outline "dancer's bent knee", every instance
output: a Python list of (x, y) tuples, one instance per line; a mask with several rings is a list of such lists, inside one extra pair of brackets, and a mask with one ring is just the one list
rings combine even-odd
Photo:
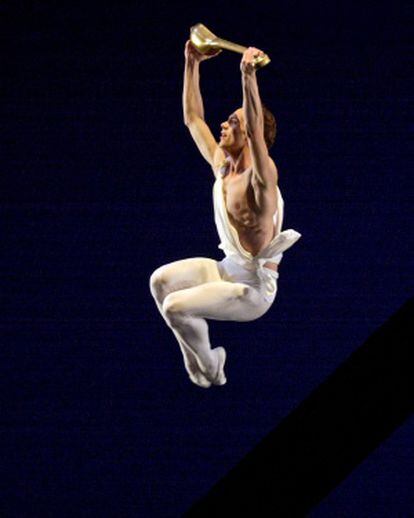
[(174, 293), (170, 293), (172, 294), (167, 295), (162, 305), (164, 314), (168, 322), (172, 324), (176, 323), (177, 319), (181, 314), (177, 301), (175, 300)]
[(185, 316), (189, 316), (189, 311), (183, 311), (182, 305), (178, 299), (177, 295), (175, 293), (171, 293), (166, 296), (162, 305), (164, 314), (167, 320), (171, 324), (173, 324), (180, 320)]
[(173, 284), (170, 273), (169, 275), (166, 269), (167, 265), (163, 265), (155, 270), (150, 277), (150, 291), (152, 296), (162, 304), (168, 294), (175, 290), (182, 289), (185, 287), (190, 287), (194, 284), (190, 282), (175, 283), (173, 288)]
[(157, 269), (151, 274), (150, 279), (149, 286), (150, 284), (150, 291), (153, 297), (159, 300), (162, 294), (164, 281), (163, 282), (162, 274), (159, 269)]

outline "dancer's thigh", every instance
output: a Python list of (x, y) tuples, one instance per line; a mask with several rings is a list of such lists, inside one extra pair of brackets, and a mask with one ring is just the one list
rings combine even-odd
[(155, 282), (162, 283), (169, 291), (180, 290), (206, 283), (217, 281), (221, 279), (216, 260), (202, 257), (194, 257), (168, 263), (156, 269), (151, 276), (151, 283)]
[(201, 317), (214, 320), (235, 321), (250, 321), (260, 317), (270, 308), (271, 302), (265, 302), (256, 289), (243, 283), (238, 283), (222, 281), (208, 283), (171, 293), (165, 298), (163, 308), (169, 318), (173, 319), (175, 314), (181, 316), (186, 315)]

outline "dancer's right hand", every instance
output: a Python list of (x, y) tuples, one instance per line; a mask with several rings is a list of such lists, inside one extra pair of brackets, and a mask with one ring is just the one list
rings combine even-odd
[(211, 49), (208, 53), (204, 54), (198, 51), (198, 50), (191, 42), (191, 40), (187, 40), (185, 44), (185, 49), (184, 54), (187, 61), (192, 62), (200, 62), (211, 58), (216, 56), (222, 52), (222, 49)]

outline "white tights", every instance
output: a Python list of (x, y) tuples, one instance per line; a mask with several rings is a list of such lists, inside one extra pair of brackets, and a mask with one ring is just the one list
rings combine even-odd
[[(201, 386), (208, 387), (217, 379), (220, 362), (219, 349), (225, 355), (224, 348), (211, 349), (206, 319), (239, 321), (241, 322), (255, 320), (264, 314), (272, 305), (276, 292), (271, 300), (265, 299), (263, 289), (255, 273), (247, 271), (225, 259), (218, 261), (209, 258), (197, 257), (172, 262), (157, 268), (150, 277), (150, 287), (151, 293), (162, 316), (175, 335), (183, 355), (185, 367), (192, 381)], [(226, 383), (222, 372), (222, 381), (216, 384)]]

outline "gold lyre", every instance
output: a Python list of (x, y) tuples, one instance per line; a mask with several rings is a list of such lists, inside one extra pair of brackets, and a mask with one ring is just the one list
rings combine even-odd
[[(198, 23), (190, 28), (190, 39), (192, 44), (203, 54), (207, 53), (211, 50), (220, 49), (224, 49), (243, 54), (247, 48), (238, 44), (220, 38), (213, 34), (205, 25)], [(266, 65), (271, 61), (268, 55), (264, 54), (264, 56), (259, 56), (254, 59), (253, 63), (255, 68), (260, 68)]]

